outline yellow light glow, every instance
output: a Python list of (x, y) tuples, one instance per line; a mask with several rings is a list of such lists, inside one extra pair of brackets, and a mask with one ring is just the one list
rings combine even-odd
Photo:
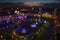
[(13, 35), (16, 35), (16, 32), (13, 31)]
[(38, 17), (41, 17), (41, 15), (38, 15)]
[(3, 36), (2, 34), (0, 37), (2, 38)]
[(56, 25), (59, 26), (60, 26), (60, 25)]
[(26, 38), (24, 38), (24, 40), (28, 39)]
[(47, 14), (42, 14), (42, 17), (51, 18), (52, 16), (53, 15)]
[(20, 36), (20, 38), (24, 38), (24, 36)]

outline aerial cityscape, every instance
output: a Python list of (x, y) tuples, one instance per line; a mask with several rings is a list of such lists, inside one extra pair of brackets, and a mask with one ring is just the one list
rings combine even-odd
[(7, 1), (1, 1), (0, 4), (0, 40), (60, 40), (60, 3), (56, 0), (56, 3), (55, 1), (51, 1), (49, 2), (46, 0), (45, 2), (43, 1), (40, 2), (39, 0), (35, 0), (34, 2), (34, 0), (32, 1), (28, 0), (30, 1), (26, 0), (25, 1), (24, 3), (24, 0), (17, 0), (19, 1), (15, 0), (17, 1), (9, 0), (11, 1), (5, 0)]

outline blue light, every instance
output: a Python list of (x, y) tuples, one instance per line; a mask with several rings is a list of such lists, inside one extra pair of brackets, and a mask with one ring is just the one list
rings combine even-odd
[(21, 32), (22, 33), (26, 33), (26, 29), (22, 29)]
[(41, 18), (39, 18), (37, 19), (38, 23), (41, 23)]
[(18, 19), (22, 19), (22, 16), (18, 16)]

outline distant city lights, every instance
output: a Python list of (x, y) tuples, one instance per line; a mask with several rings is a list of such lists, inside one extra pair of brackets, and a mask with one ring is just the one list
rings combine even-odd
[(18, 19), (22, 19), (22, 16), (18, 16)]
[(3, 20), (7, 20), (7, 18), (3, 18)]
[(45, 23), (47, 23), (46, 19), (44, 22)]
[(38, 18), (37, 21), (39, 23), (41, 23), (41, 18)]
[(31, 27), (35, 28), (36, 26), (36, 24), (31, 24)]
[(35, 23), (38, 24), (38, 22)]
[(27, 32), (26, 29), (22, 29), (21, 32), (22, 33), (26, 33)]

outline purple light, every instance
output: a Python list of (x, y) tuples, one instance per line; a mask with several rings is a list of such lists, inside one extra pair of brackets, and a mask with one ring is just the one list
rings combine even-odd
[(22, 16), (18, 16), (18, 19), (22, 19)]
[(37, 20), (40, 24), (41, 22), (41, 18), (38, 18)]
[(21, 32), (22, 33), (26, 33), (26, 29), (22, 29)]
[(7, 20), (7, 18), (3, 18), (3, 20)]
[(9, 21), (11, 20), (7, 20), (7, 23), (11, 22)]
[(36, 26), (36, 24), (31, 24), (31, 27), (35, 28)]

